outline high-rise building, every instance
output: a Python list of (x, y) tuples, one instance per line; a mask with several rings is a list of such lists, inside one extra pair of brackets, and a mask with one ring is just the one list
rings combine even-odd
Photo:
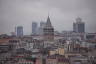
[(44, 27), (45, 26), (45, 22), (41, 21), (40, 23), (40, 27)]
[(82, 22), (82, 19), (78, 17), (77, 19), (76, 17), (76, 22), (73, 23), (73, 30), (74, 32), (83, 33), (85, 32), (85, 24), (86, 23)]
[(32, 22), (32, 35), (37, 35), (37, 33), (38, 27), (37, 22)]
[(41, 20), (39, 30), (38, 32), (40, 32), (37, 34), (42, 35), (43, 35), (43, 29), (45, 25), (45, 22), (42, 22)]
[(23, 36), (23, 27), (22, 26), (18, 26), (16, 30), (17, 36)]
[(51, 26), (51, 22), (49, 17), (48, 15), (47, 21), (44, 28), (43, 27), (44, 39), (46, 41), (53, 41), (54, 39), (54, 29), (52, 25)]

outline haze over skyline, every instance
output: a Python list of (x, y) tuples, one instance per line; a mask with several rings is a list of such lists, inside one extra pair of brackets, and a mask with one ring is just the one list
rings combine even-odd
[(81, 17), (86, 26), (86, 32), (96, 32), (96, 5), (95, 7), (96, 3), (96, 0), (0, 0), (0, 34), (4, 34), (5, 33), (9, 34), (11, 32), (15, 31), (15, 26), (23, 26), (24, 30), (24, 34), (31, 34), (32, 30), (32, 21), (34, 21), (38, 22), (39, 25), (40, 21), (42, 21), (46, 22), (48, 16), (48, 12), (50, 17), (53, 27), (54, 25), (55, 30), (61, 31), (66, 30), (73, 30), (73, 22), (77, 22), (74, 20), (78, 17)]

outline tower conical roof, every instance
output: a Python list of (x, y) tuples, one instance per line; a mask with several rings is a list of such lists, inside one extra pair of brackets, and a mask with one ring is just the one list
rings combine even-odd
[(50, 17), (48, 16), (45, 28), (52, 28), (52, 23), (51, 25)]

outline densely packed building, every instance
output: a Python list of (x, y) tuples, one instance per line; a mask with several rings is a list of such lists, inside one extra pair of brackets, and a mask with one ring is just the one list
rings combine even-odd
[(43, 34), (38, 35), (34, 34), (36, 35), (23, 36), (17, 37), (19, 36), (12, 36), (4, 35), (0, 35), (0, 64), (95, 64), (96, 62), (96, 34), (82, 33), (75, 32), (71, 31), (64, 31), (61, 33), (59, 33), (55, 35), (54, 33), (54, 31), (55, 33), (54, 28), (51, 24), (51, 22), (49, 17), (48, 15), (47, 21), (43, 27)]

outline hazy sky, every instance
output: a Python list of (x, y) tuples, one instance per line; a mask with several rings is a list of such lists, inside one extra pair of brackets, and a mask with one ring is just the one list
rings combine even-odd
[(86, 25), (86, 32), (96, 32), (96, 0), (0, 0), (0, 34), (13, 32), (16, 25), (17, 26), (21, 26), (21, 24), (24, 28), (24, 34), (29, 34), (31, 33), (31, 29), (32, 21), (35, 21), (39, 23), (41, 21), (47, 22), (46, 21), (48, 14), (48, 12), (50, 17), (53, 27), (54, 25), (55, 30), (61, 31), (64, 30), (72, 30), (73, 26), (72, 28), (73, 23), (77, 17), (81, 17), (84, 23), (85, 21)]

